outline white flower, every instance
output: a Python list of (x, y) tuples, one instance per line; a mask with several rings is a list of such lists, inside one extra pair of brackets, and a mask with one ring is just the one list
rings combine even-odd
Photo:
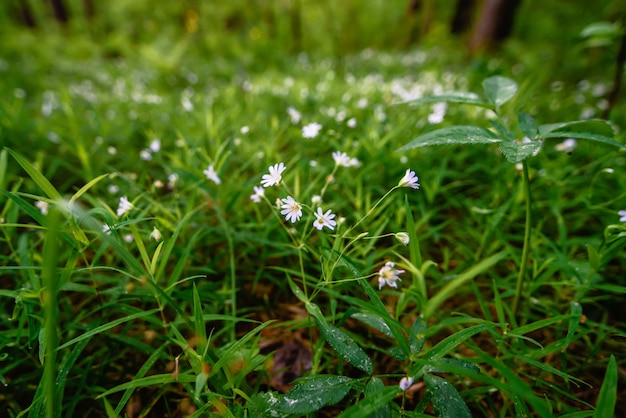
[(40, 211), (43, 215), (46, 215), (48, 213), (49, 203), (45, 201), (37, 200), (35, 203), (35, 205)]
[(332, 156), (336, 164), (336, 165), (341, 166), (348, 167), (350, 162), (350, 157), (344, 152), (342, 152), (336, 151), (332, 153)]
[(291, 123), (295, 125), (299, 123), (301, 119), (301, 115), (299, 111), (292, 107), (287, 107), (287, 112), (290, 118)]
[(354, 118), (350, 118), (347, 122), (347, 126), (350, 128), (355, 128), (357, 126), (357, 122), (356, 118), (352, 117)]
[(112, 228), (108, 225), (107, 224), (103, 224), (102, 232), (110, 236)]
[(325, 227), (329, 228), (330, 230), (334, 230), (334, 227), (337, 223), (333, 219), (336, 215), (329, 210), (324, 213), (323, 212), (321, 207), (318, 207), (316, 212), (314, 214), (316, 219), (313, 223), (314, 227), (321, 231)]
[(430, 124), (437, 124), (442, 122), (446, 113), (447, 109), (447, 104), (444, 102), (440, 102), (442, 103), (438, 103), (434, 104), (432, 108), (433, 112), (428, 116), (428, 120)]
[(249, 127), (247, 126), (242, 126), (240, 129), (240, 133), (243, 135), (247, 134), (249, 131)]
[(150, 143), (149, 148), (151, 152), (156, 153), (160, 151), (161, 145), (160, 139), (155, 139)]
[(302, 215), (302, 209), (301, 205), (297, 202), (289, 195), (286, 199), (280, 199), (283, 203), (281, 206), (282, 210), (280, 214), (285, 215), (286, 220), (290, 221), (294, 223), (300, 219)]
[(408, 233), (404, 232), (399, 232), (395, 234), (395, 236), (402, 244), (407, 245), (409, 244), (410, 240)]
[(154, 239), (156, 241), (160, 241), (162, 237), (161, 233), (160, 232), (156, 227), (153, 227), (153, 230), (150, 235), (150, 238)]
[(264, 195), (264, 188), (259, 186), (254, 186), (254, 194), (251, 195), (250, 198), (253, 201), (257, 203), (259, 203)]
[(269, 167), (269, 174), (264, 174), (262, 177), (261, 183), (265, 188), (273, 186), (279, 184), (282, 179), (282, 173), (286, 168), (282, 162)]
[(386, 285), (389, 285), (390, 287), (397, 288), (397, 281), (401, 281), (398, 275), (404, 273), (404, 270), (399, 270), (394, 268), (395, 264), (392, 262), (387, 262), (379, 271), (379, 290)]
[(132, 203), (130, 203), (126, 196), (122, 196), (119, 200), (119, 206), (118, 204), (117, 214), (118, 216), (122, 216), (130, 211), (133, 207)]
[(626, 210), (621, 210), (617, 212), (620, 217), (619, 221), (622, 222), (626, 222)]
[(140, 151), (140, 158), (145, 161), (149, 161), (153, 158), (149, 149), (144, 149)]
[(322, 197), (319, 195), (314, 195), (313, 197), (312, 195), (311, 201), (313, 206), (317, 206), (321, 205), (322, 201)]
[(409, 169), (407, 169), (405, 174), (400, 181), (399, 180), (398, 186), (403, 187), (409, 187), (415, 189), (419, 189), (420, 186), (418, 182), (418, 178), (415, 173), (415, 172)]
[(304, 126), (302, 129), (302, 136), (305, 138), (315, 138), (319, 133), (319, 132), (323, 126), (318, 123), (314, 122)]
[(213, 165), (209, 165), (207, 169), (202, 171), (208, 179), (219, 185), (221, 181), (216, 172)]
[(573, 138), (569, 138), (558, 144), (555, 147), (556, 150), (568, 153), (571, 153), (577, 145), (577, 140)]
[(414, 382), (414, 379), (411, 377), (403, 377), (400, 381), (399, 386), (402, 391), (406, 391)]
[(360, 161), (356, 158), (352, 157), (354, 158), (350, 158), (350, 160), (348, 162), (348, 167), (356, 167), (360, 165)]
[(123, 240), (128, 243), (129, 243), (133, 242), (134, 238), (134, 236), (132, 234), (128, 233), (123, 236)]

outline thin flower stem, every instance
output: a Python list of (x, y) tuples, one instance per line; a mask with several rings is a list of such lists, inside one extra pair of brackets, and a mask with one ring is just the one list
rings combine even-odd
[(522, 161), (523, 167), (523, 171), (524, 191), (526, 203), (526, 209), (525, 228), (523, 246), (521, 262), (517, 280), (516, 289), (512, 309), (513, 317), (516, 317), (524, 281), (526, 274), (526, 269), (528, 260), (530, 243), (531, 223), (531, 195), (528, 166), (526, 160)]

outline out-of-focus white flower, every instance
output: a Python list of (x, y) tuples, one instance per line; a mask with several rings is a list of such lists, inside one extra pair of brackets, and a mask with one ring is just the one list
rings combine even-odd
[(150, 238), (154, 239), (156, 241), (160, 241), (162, 237), (161, 232), (156, 227), (153, 227), (153, 230), (150, 235)]
[(352, 117), (354, 118), (350, 118), (347, 122), (347, 126), (350, 128), (355, 128), (357, 126), (357, 122), (356, 118)]
[(323, 126), (318, 123), (314, 122), (309, 124), (302, 127), (302, 136), (305, 138), (315, 138), (319, 133), (322, 127)]
[(621, 210), (617, 212), (620, 217), (619, 221), (622, 222), (626, 222), (626, 210)]
[(257, 203), (259, 203), (264, 195), (264, 188), (259, 186), (254, 186), (254, 192), (250, 197), (251, 200)]
[(150, 143), (149, 148), (151, 152), (155, 153), (159, 152), (161, 148), (161, 143), (159, 138), (155, 139)]
[(208, 179), (212, 181), (216, 184), (221, 184), (221, 181), (216, 172), (213, 165), (209, 165), (207, 169), (202, 171)]
[(49, 206), (49, 203), (45, 201), (37, 200), (35, 203), (35, 205), (40, 211), (43, 215), (47, 215)]
[(317, 206), (321, 205), (322, 201), (322, 197), (319, 195), (314, 195), (313, 197), (312, 195), (311, 201), (313, 206)]
[(129, 201), (126, 196), (122, 196), (119, 200), (118, 208), (117, 210), (117, 214), (118, 216), (122, 216), (126, 214), (131, 210), (133, 209), (133, 205)]
[(292, 107), (287, 107), (287, 112), (290, 118), (291, 123), (295, 125), (297, 125), (301, 120), (301, 114), (299, 111)]
[(577, 143), (576, 139), (572, 138), (568, 138), (563, 141), (555, 146), (555, 149), (562, 152), (569, 153), (573, 152), (577, 145)]

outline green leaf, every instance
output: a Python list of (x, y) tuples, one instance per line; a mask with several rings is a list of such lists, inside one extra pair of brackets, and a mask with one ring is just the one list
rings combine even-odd
[(432, 395), (431, 401), (438, 415), (443, 418), (461, 418), (466, 417), (471, 418), (472, 416), (467, 406), (455, 388), (446, 380), (435, 375), (425, 374), (423, 379)]
[(11, 155), (18, 163), (28, 174), (33, 180), (48, 197), (53, 200), (57, 201), (62, 199), (61, 195), (56, 189), (39, 170), (32, 165), (28, 160), (19, 154), (8, 148), (6, 148)]
[(385, 387), (383, 383), (379, 378), (373, 377), (367, 385), (364, 398), (357, 403), (346, 410), (338, 417), (343, 418), (360, 418), (364, 417), (371, 418), (391, 418), (391, 409), (389, 405), (393, 399), (401, 390), (397, 385), (389, 387)]
[(380, 315), (370, 312), (357, 312), (352, 315), (352, 318), (356, 319), (384, 334), (391, 338), (395, 338), (391, 330), (385, 321)]
[(440, 95), (430, 96), (406, 101), (401, 103), (413, 103), (417, 104), (424, 103), (431, 103), (446, 102), (464, 104), (474, 105), (491, 109), (495, 109), (492, 104), (484, 101), (479, 95), (471, 92), (445, 92)]
[(574, 301), (571, 304), (571, 316), (569, 320), (568, 327), (568, 331), (565, 339), (564, 346), (562, 350), (565, 351), (573, 340), (577, 329), (580, 324), (580, 322), (582, 315), (582, 307), (580, 303)]
[(299, 379), (292, 389), (284, 395), (280, 396), (274, 406), (278, 412), (293, 414), (306, 414), (314, 412), (328, 405), (334, 404), (342, 400), (355, 382), (348, 376), (324, 375), (316, 375)]
[(427, 327), (427, 323), (418, 317), (415, 321), (411, 329), (411, 333), (409, 338), (411, 351), (412, 355), (418, 354), (421, 350), (424, 344), (425, 340), (425, 335)]
[(517, 92), (518, 87), (516, 82), (508, 78), (500, 76), (494, 76), (486, 79), (482, 83), (485, 94), (489, 102), (498, 107), (510, 100)]
[(530, 156), (541, 147), (541, 141), (535, 140), (529, 142), (507, 141), (503, 141), (500, 145), (500, 149), (508, 161), (512, 163), (516, 163), (520, 162), (524, 160)]
[(588, 25), (581, 31), (580, 35), (582, 38), (601, 37), (617, 37), (622, 35), (624, 31), (618, 23), (613, 23), (605, 21), (601, 22), (595, 22)]
[(497, 325), (490, 323), (483, 323), (463, 329), (445, 338), (429, 350), (427, 352), (423, 359), (429, 362), (435, 362), (440, 360), (450, 351), (474, 335), (490, 328), (493, 328)]
[(396, 151), (403, 151), (424, 146), (441, 145), (468, 145), (498, 143), (503, 140), (490, 130), (481, 127), (471, 126), (452, 126), (436, 130), (417, 137)]
[(538, 132), (538, 127), (533, 117), (527, 113), (523, 112), (519, 114), (518, 120), (520, 129), (525, 136), (531, 139), (533, 139), (537, 136)]
[(606, 371), (604, 380), (601, 387), (593, 417), (596, 418), (610, 417), (614, 416), (614, 412), (616, 404), (617, 394), (617, 383), (618, 377), (616, 361), (614, 355), (611, 355)]
[(538, 127), (539, 133), (539, 137), (543, 139), (556, 138), (570, 138), (591, 140), (609, 145), (615, 146), (626, 149), (626, 145), (620, 143), (614, 140), (614, 132), (612, 127), (603, 120), (580, 120), (574, 121), (551, 124), (545, 124)]
[(348, 362), (359, 369), (366, 372), (371, 375), (373, 372), (373, 366), (370, 359), (360, 346), (344, 332), (332, 325), (328, 323), (322, 314), (318, 306), (312, 303), (306, 303), (306, 310), (313, 316), (318, 327), (323, 336), (337, 353)]

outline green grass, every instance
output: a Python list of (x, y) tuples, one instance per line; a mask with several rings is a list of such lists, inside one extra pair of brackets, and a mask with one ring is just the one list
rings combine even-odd
[[(540, 60), (530, 47), (522, 52), (515, 39), (495, 58), (480, 56), (469, 61), (450, 52), (461, 46), (436, 30), (423, 47), (401, 52), (389, 38), (372, 50), (367, 29), (383, 25), (369, 14), (358, 14), (356, 30), (338, 46), (325, 37), (324, 8), (313, 7), (304, 15), (306, 55), (293, 54), (287, 21), (278, 21), (275, 37), (241, 40), (251, 33), (252, 17), (244, 15), (243, 28), (198, 36), (181, 34), (175, 25), (163, 25), (165, 35), (150, 39), (154, 22), (169, 22), (165, 9), (145, 21), (144, 32), (130, 26), (103, 37), (108, 20), (143, 12), (113, 9), (81, 39), (81, 26), (59, 29), (48, 19), (49, 36), (12, 26), (0, 46), (0, 282), (0, 408), (10, 416), (263, 416), (271, 410), (278, 416), (433, 416), (606, 416), (623, 414), (625, 329), (623, 317), (626, 228), (617, 211), (626, 209), (625, 151), (581, 139), (570, 154), (554, 149), (560, 141), (546, 142), (537, 156), (527, 159), (532, 197), (529, 257), (517, 313), (513, 307), (524, 238), (526, 205), (522, 171), (506, 161), (496, 145), (398, 149), (419, 135), (450, 125), (488, 125), (489, 110), (449, 103), (443, 123), (429, 124), (432, 105), (397, 104), (415, 94), (428, 95), (445, 91), (478, 91), (483, 78), (497, 73), (517, 80), (521, 90), (502, 110), (502, 120), (517, 127), (516, 113), (527, 110), (541, 124), (578, 120), (586, 107), (600, 113), (594, 88), (607, 74), (576, 78), (585, 71), (572, 60), (561, 73), (513, 65)], [(279, 186), (267, 187), (259, 204), (249, 199), (270, 166), (283, 161), (286, 167)], [(315, 195), (322, 195), (322, 208), (337, 214), (335, 230), (313, 228)], [(290, 195), (302, 204), (303, 218), (292, 224), (282, 216), (274, 201)], [(403, 271), (396, 286), (379, 289), (378, 272), (389, 261)], [(396, 186), (408, 168), (419, 176), (419, 190)], [(624, 143), (623, 102), (612, 117), (618, 142)], [(359, 160), (358, 167), (337, 166), (331, 154), (339, 150)], [(313, 121), (323, 126), (316, 139), (302, 138), (302, 128)], [(122, 195), (134, 205), (128, 213), (116, 214)], [(218, 185), (202, 173), (211, 164), (221, 181)], [(397, 386), (404, 376), (416, 381), (405, 393)], [(338, 14), (335, 31), (348, 23), (348, 15)], [(406, 231), (411, 241), (405, 246), (394, 234)], [(294, 124), (287, 111), (291, 106), (302, 115)], [(219, 9), (225, 16), (242, 6)]]

